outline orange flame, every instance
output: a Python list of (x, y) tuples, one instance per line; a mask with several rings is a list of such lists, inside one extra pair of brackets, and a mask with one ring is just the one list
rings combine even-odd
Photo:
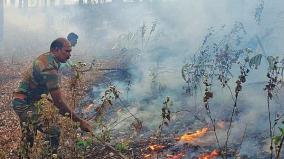
[(166, 159), (181, 159), (185, 156), (184, 153), (180, 153), (175, 155), (170, 155), (168, 154)]
[(151, 154), (145, 154), (144, 157), (144, 159), (151, 157)]
[(189, 134), (187, 133), (183, 135), (180, 137), (180, 141), (186, 142), (190, 142), (196, 140), (196, 139), (201, 137), (205, 135), (205, 134), (208, 130), (208, 128), (203, 128), (202, 130), (198, 130), (194, 133), (193, 134)]
[(149, 148), (153, 151), (157, 151), (162, 149), (166, 147), (162, 145), (153, 144), (155, 145), (150, 145)]
[(198, 159), (214, 159), (219, 156), (219, 154), (218, 150), (213, 150), (211, 153), (203, 154), (198, 157)]

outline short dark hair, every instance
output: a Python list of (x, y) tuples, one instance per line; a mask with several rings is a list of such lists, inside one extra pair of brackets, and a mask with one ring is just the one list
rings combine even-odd
[(68, 34), (67, 39), (70, 41), (74, 39), (75, 40), (79, 39), (78, 38), (78, 35), (73, 32), (72, 32)]
[(64, 44), (63, 40), (59, 38), (55, 40), (51, 43), (50, 47), (50, 51), (52, 51), (56, 49), (60, 49), (63, 48)]

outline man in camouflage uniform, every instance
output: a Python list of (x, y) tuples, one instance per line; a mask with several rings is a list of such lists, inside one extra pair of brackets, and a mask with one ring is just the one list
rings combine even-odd
[(30, 113), (35, 113), (35, 107), (34, 103), (40, 100), (42, 94), (46, 94), (50, 93), (54, 105), (59, 109), (59, 113), (63, 115), (66, 113), (69, 113), (73, 121), (79, 122), (82, 130), (87, 131), (92, 131), (92, 127), (84, 120), (80, 119), (67, 104), (63, 101), (59, 85), (59, 79), (58, 70), (60, 66), (60, 63), (64, 63), (70, 58), (72, 49), (70, 42), (64, 38), (58, 38), (51, 43), (50, 50), (49, 52), (42, 54), (33, 62), (31, 67), (23, 74), (23, 78), (18, 88), (13, 97), (12, 106), (15, 111), (19, 117), (21, 122), (21, 126), (24, 133), (23, 134), (22, 140), (29, 143), (30, 148), (33, 144), (34, 140), (34, 133), (38, 130), (46, 134), (46, 138), (48, 140), (53, 151), (52, 153), (56, 153), (59, 144), (59, 140), (60, 132), (58, 128), (51, 127), (48, 132), (44, 132), (40, 125), (38, 124), (34, 127), (35, 130), (31, 130), (26, 126), (27, 119)]

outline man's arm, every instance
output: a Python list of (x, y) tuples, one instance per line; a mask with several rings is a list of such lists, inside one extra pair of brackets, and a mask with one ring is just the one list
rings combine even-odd
[(70, 107), (66, 105), (66, 104), (63, 100), (60, 89), (58, 89), (50, 91), (51, 96), (53, 100), (55, 106), (59, 109), (59, 113), (63, 115), (65, 115), (65, 113), (69, 113), (72, 118), (72, 120), (76, 122), (80, 122), (80, 126), (82, 130), (90, 132), (92, 131), (92, 126), (86, 121), (79, 118)]

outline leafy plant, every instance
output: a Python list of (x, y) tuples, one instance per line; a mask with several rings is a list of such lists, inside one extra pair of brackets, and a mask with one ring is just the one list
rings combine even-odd
[[(250, 66), (254, 65), (257, 69), (258, 64), (259, 65), (258, 61), (256, 62), (250, 62), (253, 60), (249, 60), (249, 56), (247, 55), (244, 60), (244, 63), (239, 62), (240, 66), (240, 74), (238, 77), (237, 82), (236, 80), (235, 95), (231, 98), (233, 98), (234, 103), (231, 115), (230, 117), (229, 126), (227, 130), (226, 137), (224, 152), (226, 157), (224, 158), (227, 158), (228, 147), (228, 143), (231, 132), (232, 122), (233, 124), (233, 119), (237, 112), (237, 109), (238, 111), (237, 105), (239, 94), (242, 90), (243, 86), (241, 85), (247, 81), (246, 79), (250, 71), (248, 68), (248, 64), (249, 62)], [(227, 83), (226, 84), (226, 85), (229, 89), (231, 92), (231, 90)], [(255, 58), (251, 58), (255, 61), (257, 60)], [(258, 57), (258, 56), (259, 55), (255, 56)], [(249, 53), (248, 51), (247, 53)]]
[(80, 151), (85, 151), (89, 148), (90, 148), (93, 143), (93, 139), (89, 139), (85, 140), (81, 139), (78, 139), (76, 143), (76, 149)]
[(200, 47), (197, 51), (195, 55), (191, 59), (191, 61), (186, 63), (182, 68), (181, 73), (182, 77), (187, 84), (186, 92), (192, 95), (192, 91), (196, 90), (204, 80), (204, 77), (207, 76), (207, 80), (212, 80), (216, 77), (221, 83), (222, 87), (225, 87), (227, 83), (233, 76), (231, 72), (231, 68), (233, 64), (236, 64), (240, 57), (246, 54), (245, 49), (239, 49), (239, 46), (243, 37), (246, 33), (246, 31), (242, 23), (236, 22), (232, 28), (227, 34), (223, 35), (221, 39), (217, 40), (214, 38), (221, 35), (225, 27), (224, 25), (218, 30), (214, 28), (209, 28), (209, 32), (205, 37)]
[[(275, 141), (273, 130), (273, 128), (271, 116), (271, 107), (270, 103), (273, 98), (273, 95), (275, 92), (278, 84), (281, 83), (280, 77), (278, 77), (282, 74), (280, 74), (280, 70), (284, 68), (278, 66), (279, 62), (278, 58), (275, 58), (271, 56), (268, 56), (267, 58), (269, 65), (267, 76), (268, 80), (267, 84), (266, 84), (264, 89), (267, 93), (267, 105), (268, 113), (269, 125), (270, 143), (270, 152), (271, 150), (270, 157), (272, 159), (273, 157), (273, 137)], [(280, 157), (280, 153), (281, 149), (277, 150), (276, 151), (276, 155)], [(277, 140), (277, 135), (276, 138)]]
[(273, 136), (272, 139), (276, 148), (275, 150), (276, 152), (276, 159), (280, 159), (281, 150), (283, 145), (284, 139), (284, 128), (278, 127), (279, 129), (280, 134), (278, 135)]
[(163, 102), (163, 106), (161, 110), (162, 111), (161, 115), (162, 119), (161, 124), (160, 123), (159, 127), (161, 133), (162, 131), (163, 126), (168, 126), (170, 121), (171, 121), (171, 113), (170, 106), (174, 105), (173, 104), (173, 103), (170, 99), (170, 97), (166, 97), (165, 101)]
[[(222, 152), (222, 150), (219, 140), (216, 130), (216, 122), (214, 118), (212, 116), (210, 107), (209, 102), (209, 100), (213, 98), (213, 93), (214, 92), (210, 91), (211, 84), (208, 81), (207, 76), (205, 76), (205, 81), (203, 82), (205, 86), (205, 88), (203, 100), (204, 106), (206, 110), (207, 114), (210, 119), (211, 123), (213, 127), (214, 134), (216, 139), (216, 141), (218, 145), (219, 151)], [(222, 156), (223, 158), (225, 157), (223, 156)]]
[(128, 151), (129, 149), (129, 143), (127, 142), (122, 142), (115, 145), (116, 150), (120, 151), (118, 152), (124, 153)]

